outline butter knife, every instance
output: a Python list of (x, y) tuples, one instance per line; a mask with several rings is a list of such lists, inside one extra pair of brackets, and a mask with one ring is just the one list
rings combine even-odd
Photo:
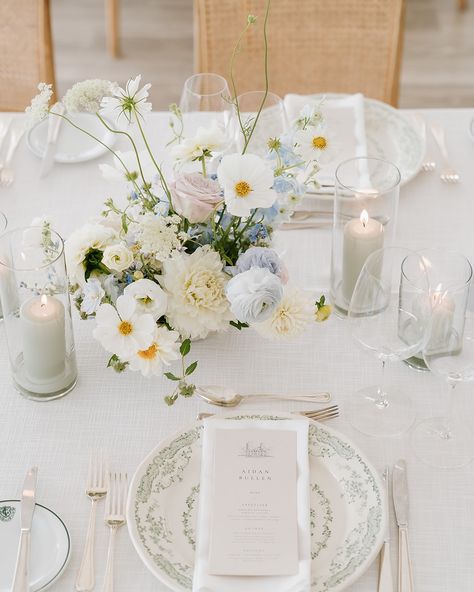
[(393, 491), (393, 498), (396, 518), (399, 530), (399, 549), (398, 572), (398, 592), (413, 592), (414, 588), (408, 536), (408, 524), (409, 502), (406, 464), (405, 460), (398, 460), (395, 464), (392, 471)]
[[(393, 592), (393, 579), (390, 554), (390, 519), (388, 522), (383, 545), (380, 554), (378, 588), (378, 592)], [(385, 469), (383, 476), (385, 485), (387, 504), (390, 500), (390, 470), (388, 466)], [(390, 509), (387, 514), (390, 516)]]
[(14, 577), (12, 585), (11, 592), (29, 592), (29, 568), (30, 538), (31, 528), (35, 507), (35, 496), (37, 477), (37, 467), (32, 467), (27, 474), (24, 483), (21, 501), (21, 515), (20, 519), (21, 527), (20, 539)]
[(56, 152), (57, 140), (62, 121), (62, 116), (65, 112), (65, 108), (62, 103), (58, 102), (51, 107), (51, 112), (48, 117), (48, 127), (46, 148), (44, 153), (40, 175), (41, 178), (45, 177), (50, 171), (53, 166)]

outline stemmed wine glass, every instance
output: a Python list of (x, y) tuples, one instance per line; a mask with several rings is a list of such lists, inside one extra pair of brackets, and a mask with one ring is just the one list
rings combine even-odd
[(412, 401), (406, 393), (385, 384), (385, 366), (388, 361), (402, 361), (421, 349), (426, 337), (427, 316), (422, 309), (417, 309), (414, 303), (428, 293), (428, 281), (423, 260), (418, 256), (418, 281), (407, 283), (401, 273), (402, 263), (407, 256), (417, 257), (416, 253), (397, 247), (388, 247), (373, 252), (367, 259), (357, 280), (348, 311), (348, 318), (351, 324), (352, 336), (360, 346), (372, 353), (382, 364), (382, 374), (378, 384), (362, 388), (352, 398), (349, 404), (349, 420), (354, 427), (366, 434), (376, 436), (397, 435), (406, 432), (415, 420), (415, 413)]
[(417, 424), (412, 433), (412, 445), (418, 457), (429, 465), (442, 468), (454, 468), (461, 467), (469, 463), (473, 456), (470, 446), (470, 437), (466, 428), (455, 412), (455, 400), (454, 389), (460, 383), (474, 381), (474, 303), (469, 301), (469, 292), (472, 279), (472, 268), (470, 262), (461, 254), (443, 251), (427, 251), (422, 255), (430, 278), (431, 286), (429, 300), (431, 311), (430, 326), (427, 340), (423, 349), (423, 357), (427, 366), (434, 374), (443, 378), (448, 386), (449, 396), (449, 404), (444, 417), (436, 417), (424, 420)]

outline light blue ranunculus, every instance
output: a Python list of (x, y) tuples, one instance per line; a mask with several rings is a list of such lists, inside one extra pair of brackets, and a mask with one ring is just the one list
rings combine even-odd
[(269, 270), (273, 274), (278, 275), (282, 269), (282, 263), (276, 252), (272, 249), (264, 247), (252, 247), (241, 254), (237, 260), (236, 265), (237, 273), (242, 273), (254, 267), (264, 268)]
[(283, 293), (283, 287), (280, 279), (266, 268), (254, 267), (233, 277), (228, 283), (226, 287), (226, 294), (230, 304), (231, 311), (240, 322), (251, 324), (263, 321), (270, 317), (273, 311), (277, 306), (281, 300)]

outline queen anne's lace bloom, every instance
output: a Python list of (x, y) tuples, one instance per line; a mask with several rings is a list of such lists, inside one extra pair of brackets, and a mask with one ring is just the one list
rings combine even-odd
[(177, 216), (158, 216), (151, 214), (145, 214), (137, 224), (137, 231), (138, 241), (143, 252), (154, 257), (159, 261), (163, 261), (167, 259), (177, 250), (181, 248), (184, 237), (179, 234), (178, 225), (181, 219)]
[(47, 116), (48, 112), (49, 102), (53, 94), (52, 85), (41, 82), (38, 86), (39, 93), (33, 98), (30, 105), (26, 108), (25, 112), (27, 117), (25, 125), (27, 129), (32, 127)]
[(74, 84), (65, 94), (62, 101), (68, 112), (84, 112), (95, 113), (100, 110), (101, 103), (104, 97), (112, 95), (113, 91), (117, 88), (117, 84), (108, 80), (94, 79), (90, 79)]

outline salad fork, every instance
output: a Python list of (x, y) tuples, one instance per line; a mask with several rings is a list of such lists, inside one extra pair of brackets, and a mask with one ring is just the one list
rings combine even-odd
[(458, 183), (460, 180), (460, 174), (451, 166), (447, 149), (445, 133), (444, 128), (438, 123), (433, 123), (431, 126), (431, 132), (438, 146), (444, 161), (444, 168), (440, 176), (441, 181), (452, 184)]
[(88, 480), (85, 494), (91, 499), (91, 508), (85, 546), (79, 571), (76, 578), (75, 587), (78, 592), (87, 592), (93, 589), (95, 584), (94, 569), (94, 543), (95, 533), (96, 511), (97, 502), (107, 495), (107, 479), (108, 475), (102, 457), (99, 456), (91, 461), (89, 468)]
[(110, 475), (110, 489), (106, 500), (105, 521), (110, 530), (106, 569), (103, 590), (105, 592), (113, 592), (114, 588), (114, 567), (115, 539), (118, 529), (126, 523), (125, 511), (128, 491), (128, 479), (126, 473), (114, 473)]

